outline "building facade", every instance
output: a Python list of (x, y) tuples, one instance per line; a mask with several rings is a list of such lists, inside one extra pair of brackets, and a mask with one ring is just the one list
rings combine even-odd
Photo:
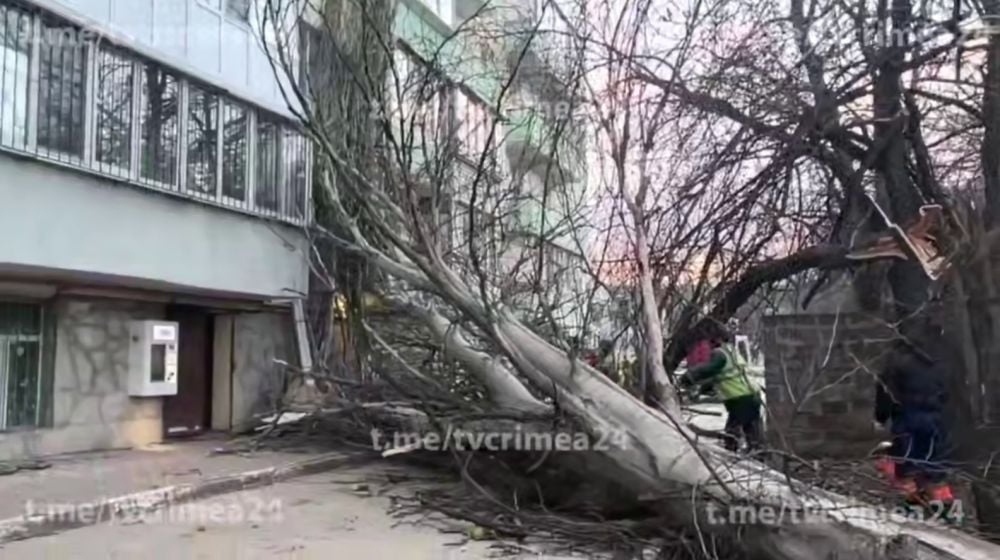
[[(494, 295), (523, 310), (525, 320), (548, 326), (554, 316), (566, 339), (584, 335), (584, 344), (596, 346), (597, 334), (585, 331), (589, 274), (585, 268), (586, 236), (581, 218), (587, 166), (583, 154), (586, 133), (582, 120), (573, 118), (574, 106), (572, 79), (575, 54), (568, 30), (575, 11), (551, 0), (511, 0), (491, 3), (480, 0), (400, 0), (395, 7), (396, 54), (389, 89), (401, 93), (392, 118), (411, 123), (415, 114), (426, 135), (427, 114), (433, 115), (432, 130), (445, 132), (429, 143), (426, 138), (413, 138), (414, 147), (455, 145), (447, 196), (427, 194), (426, 209), (431, 216), (435, 205), (443, 236), (449, 240), (456, 263), (468, 265), (471, 243), (480, 243), (481, 266), (495, 278)], [(407, 95), (406, 91), (424, 91), (424, 77), (430, 72), (438, 84), (430, 95)], [(474, 236), (468, 230), (470, 211), (476, 213)]]
[[(283, 390), (283, 372), (276, 359), (293, 364), (308, 359), (296, 334), (296, 303), (307, 292), (307, 240), (303, 230), (310, 220), (310, 149), (290, 113), (257, 33), (251, 0), (0, 0), (0, 230), (7, 242), (0, 244), (0, 458), (141, 445), (175, 436), (240, 428), (256, 413), (269, 411)], [(140, 320), (174, 321), (178, 324), (177, 395), (158, 397), (133, 397), (128, 390), (130, 323)]]

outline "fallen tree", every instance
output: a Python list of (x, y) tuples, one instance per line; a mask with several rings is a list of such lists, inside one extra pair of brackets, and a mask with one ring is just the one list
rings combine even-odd
[[(565, 415), (596, 442), (612, 433), (622, 444), (591, 451), (600, 461), (598, 469), (588, 464), (587, 474), (620, 484), (663, 511), (674, 522), (737, 539), (753, 552), (772, 559), (829, 558), (889, 559), (908, 558), (983, 560), (1000, 557), (1000, 548), (952, 529), (890, 518), (868, 503), (813, 487), (751, 458), (735, 455), (697, 437), (685, 424), (679, 403), (666, 388), (656, 288), (651, 278), (649, 212), (644, 194), (653, 180), (640, 170), (639, 193), (631, 195), (623, 172), (617, 190), (630, 201), (634, 253), (640, 278), (646, 371), (657, 387), (657, 403), (650, 407), (578, 358), (577, 352), (528, 328), (486, 269), (490, 247), (483, 240), (489, 221), (471, 210), (465, 215), (468, 256), (460, 265), (450, 259), (435, 208), (451, 185), (455, 154), (439, 148), (430, 149), (438, 123), (426, 114), (440, 88), (438, 71), (413, 71), (402, 77), (390, 28), (394, 15), (384, 2), (327, 3), (310, 15), (327, 36), (307, 64), (327, 68), (283, 83), (283, 89), (313, 143), (316, 162), (312, 181), (325, 218), (311, 233), (336, 252), (364, 262), (370, 272), (363, 278), (405, 313), (422, 321), (445, 356), (461, 364), (463, 373), (485, 389), (484, 399), (463, 403), (467, 410), (508, 419), (463, 420), (435, 404), (456, 399), (414, 366), (408, 375), (421, 382), (421, 390), (395, 389), (411, 400), (408, 406), (365, 407), (370, 425), (440, 434), (440, 422), (457, 422), (471, 430), (551, 432), (547, 418)], [(748, 271), (721, 300), (720, 319), (761, 286), (800, 269), (839, 265), (848, 245), (815, 249)], [(723, 221), (751, 220), (751, 206), (774, 195), (788, 169), (784, 160), (744, 184), (738, 173), (726, 184), (734, 190), (717, 200)], [(490, 163), (500, 148), (501, 120), (493, 116), (476, 166), (460, 186), (471, 191), (471, 202), (502, 201), (513, 183), (493, 180)], [(822, 522), (800, 523), (796, 515), (750, 524), (717, 523), (715, 513), (749, 505), (758, 511), (823, 513)], [(272, 42), (276, 70), (286, 76), (296, 76), (295, 41)], [(270, 0), (264, 17), (279, 37), (285, 32), (287, 5)], [(492, 113), (498, 113), (517, 74), (516, 67), (497, 95)], [(732, 160), (735, 143), (711, 156), (716, 163)], [(730, 208), (732, 194), (752, 191), (745, 205)], [(328, 99), (347, 90), (352, 91), (349, 103)], [(735, 240), (747, 235), (738, 225), (727, 233)], [(766, 246), (775, 237), (766, 235), (753, 245)], [(429, 192), (431, 215), (420, 209)], [(416, 87), (418, 102), (404, 104)], [(642, 150), (656, 138), (653, 134), (642, 139)], [(519, 54), (526, 58), (531, 35)], [(437, 392), (440, 399), (431, 403), (426, 397)], [(387, 89), (383, 77), (393, 77)]]

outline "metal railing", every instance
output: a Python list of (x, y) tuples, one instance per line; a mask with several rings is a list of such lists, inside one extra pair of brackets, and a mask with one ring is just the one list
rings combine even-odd
[(41, 10), (13, 0), (0, 0), (0, 150), (17, 152), (152, 189), (298, 225), (309, 221), (310, 146), (297, 127), (290, 121), (255, 108), (129, 51), (127, 45), (115, 45)]

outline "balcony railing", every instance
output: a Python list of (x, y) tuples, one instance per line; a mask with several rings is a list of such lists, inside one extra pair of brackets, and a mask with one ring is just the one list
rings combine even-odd
[(387, 77), (386, 97), (387, 115), (393, 125), (393, 133), (400, 148), (409, 151), (413, 172), (420, 176), (450, 180), (458, 198), (466, 197), (479, 170), (479, 186), (502, 181), (507, 174), (508, 163), (502, 143), (505, 136), (504, 128), (492, 107), (470, 90), (439, 71), (433, 69), (402, 43), (395, 53), (394, 70)]
[(536, 81), (541, 73), (555, 79), (555, 84), (547, 89), (562, 90), (570, 77), (575, 56), (575, 49), (571, 31), (563, 17), (564, 8), (557, 8), (555, 0), (533, 0), (514, 12), (509, 25), (515, 40), (510, 42), (508, 50), (508, 62)]
[(301, 225), (309, 220), (310, 146), (294, 123), (253, 107), (129, 51), (127, 45), (114, 45), (45, 12), (11, 0), (0, 0), (0, 150), (20, 153), (136, 185), (240, 211)]

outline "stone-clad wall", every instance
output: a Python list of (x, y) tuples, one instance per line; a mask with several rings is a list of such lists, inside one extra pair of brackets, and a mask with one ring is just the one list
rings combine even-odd
[(768, 410), (768, 435), (771, 445), (806, 455), (819, 454), (826, 456), (856, 456), (866, 454), (883, 436), (876, 433), (872, 425), (874, 407), (875, 379), (893, 336), (892, 332), (884, 323), (859, 313), (807, 315), (778, 315), (766, 317), (763, 322), (763, 347), (765, 358), (766, 394)]
[(50, 321), (54, 322), (54, 372), (51, 390), (51, 425), (37, 429), (16, 429), (0, 434), (0, 460), (96, 449), (105, 449), (143, 445), (160, 440), (162, 436), (161, 399), (130, 397), (127, 392), (129, 335), (128, 326), (130, 320), (160, 319), (164, 317), (164, 305), (117, 300), (60, 298), (49, 307)]

